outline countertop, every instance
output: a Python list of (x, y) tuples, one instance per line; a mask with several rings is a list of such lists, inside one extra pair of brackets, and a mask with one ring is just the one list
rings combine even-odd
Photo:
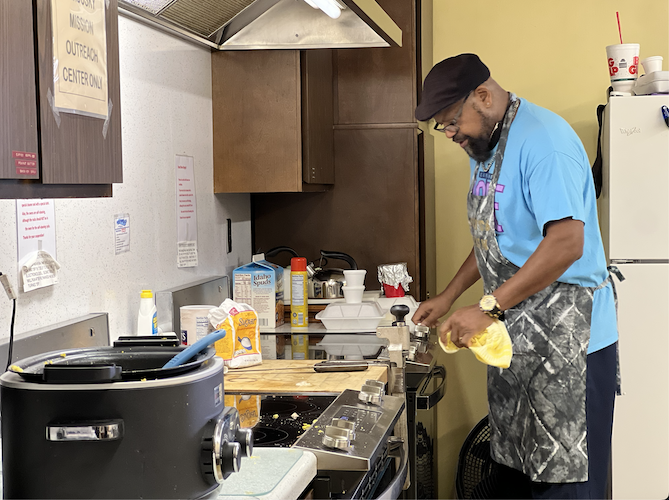
[(368, 369), (363, 371), (318, 373), (314, 371), (313, 365), (323, 360), (263, 360), (262, 364), (246, 368), (230, 369), (224, 378), (224, 389), (226, 394), (308, 394), (321, 393), (338, 394), (347, 389), (358, 390), (368, 378), (387, 383), (387, 366), (382, 364), (370, 365)]
[(224, 481), (218, 499), (227, 500), (248, 500), (252, 499), (273, 500), (289, 500), (296, 499), (305, 489), (316, 475), (317, 471), (317, 463), (316, 456), (311, 452), (286, 448), (255, 448), (252, 457), (243, 457), (240, 471), (231, 475)]

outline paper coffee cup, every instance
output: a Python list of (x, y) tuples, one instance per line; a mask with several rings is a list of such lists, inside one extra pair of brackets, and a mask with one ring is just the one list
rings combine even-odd
[(198, 340), (213, 332), (213, 327), (210, 323), (208, 315), (209, 310), (216, 307), (212, 305), (191, 305), (187, 306), (182, 306), (180, 309), (181, 343), (184, 345), (192, 345)]
[(614, 90), (613, 95), (631, 95), (631, 91), (638, 77), (639, 53), (640, 44), (614, 44), (606, 47), (609, 71), (611, 84)]

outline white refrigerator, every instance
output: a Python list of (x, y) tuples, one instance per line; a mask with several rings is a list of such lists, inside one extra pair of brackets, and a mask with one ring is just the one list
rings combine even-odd
[(613, 432), (612, 467), (612, 491), (614, 499), (669, 499), (669, 127), (663, 118), (662, 106), (669, 106), (669, 95), (651, 96), (611, 97), (605, 111), (602, 138), (603, 179), (601, 196), (599, 201), (600, 221), (605, 249), (610, 263), (618, 267), (626, 279), (616, 285), (618, 291), (619, 349), (622, 380), (622, 395), (616, 398)]

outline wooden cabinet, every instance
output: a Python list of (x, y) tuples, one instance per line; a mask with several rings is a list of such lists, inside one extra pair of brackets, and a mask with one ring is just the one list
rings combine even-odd
[[(0, 97), (0, 198), (67, 197), (111, 196), (111, 183), (122, 182), (122, 165), (117, 0), (107, 1), (106, 16), (108, 97), (112, 104), (108, 120), (63, 112), (55, 113), (51, 105), (54, 84), (53, 41), (50, 0), (22, 1), (0, 0), (0, 58), (3, 79)], [(16, 152), (34, 153), (37, 172), (29, 175), (21, 175), (16, 166)]]
[(421, 88), (420, 55), (420, 17), (418, 16), (420, 5), (416, 6), (416, 0), (378, 0), (381, 6), (402, 30), (402, 47), (359, 49), (340, 49), (335, 52), (336, 75), (337, 79), (336, 88), (335, 124), (339, 127), (367, 124), (382, 126), (390, 124), (402, 124), (402, 126), (417, 126), (414, 114), (418, 93)]
[(34, 49), (32, 30), (32, 2), (8, 0), (0, 0), (0, 113), (2, 126), (0, 126), (0, 179), (27, 179), (39, 177), (37, 165), (38, 141), (37, 116), (37, 105), (35, 87)]
[[(407, 262), (408, 273), (415, 279), (410, 288), (415, 292), (420, 289), (421, 275), (419, 234), (420, 230), (420, 192), (418, 158), (422, 139), (416, 128), (368, 128), (364, 129), (336, 129), (335, 136), (337, 182), (333, 189), (326, 193), (301, 194), (257, 194), (252, 197), (254, 237), (254, 247), (265, 251), (275, 246), (288, 245), (310, 260), (317, 259), (320, 250), (341, 251), (351, 255), (361, 269), (367, 269), (366, 285), (369, 290), (380, 289), (375, 270), (380, 263)], [(283, 254), (276, 257), (287, 259), (276, 263), (288, 265), (290, 255)], [(327, 264), (331, 267), (347, 266), (343, 262), (333, 261)]]
[[(420, 0), (378, 0), (381, 6), (403, 30), (403, 46), (394, 48), (334, 50), (334, 149), (336, 184), (326, 193), (261, 193), (252, 195), (253, 231), (253, 249), (265, 251), (285, 244), (311, 260), (318, 259), (320, 250), (340, 251), (352, 255), (360, 268), (367, 269), (366, 286), (369, 290), (380, 288), (376, 273), (378, 265), (406, 261), (408, 272), (414, 278), (409, 291), (417, 300), (424, 300), (435, 285), (436, 266), (434, 253), (433, 194), (434, 170), (432, 164), (432, 139), (421, 132), (414, 117), (421, 75), (420, 24)], [(276, 263), (288, 266), (287, 254), (279, 254)], [(329, 266), (338, 267), (343, 263), (333, 262)]]
[(214, 189), (216, 193), (240, 193), (324, 191), (334, 180), (332, 50), (268, 50), (263, 51), (216, 52), (212, 54), (213, 133), (214, 139)]

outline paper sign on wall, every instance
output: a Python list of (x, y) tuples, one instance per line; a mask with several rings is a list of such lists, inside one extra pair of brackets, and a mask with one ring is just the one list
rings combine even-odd
[(108, 88), (105, 4), (105, 0), (79, 0), (73, 1), (51, 0), (53, 37), (54, 81), (54, 106), (60, 111), (77, 113), (104, 118), (108, 118)]
[(60, 266), (56, 260), (56, 241), (54, 200), (31, 199), (29, 200), (16, 200), (18, 265), (19, 281), (24, 292), (52, 285), (58, 282), (57, 274)]
[(197, 221), (196, 198), (194, 178), (193, 157), (177, 155), (175, 160), (176, 166), (176, 191), (177, 213), (177, 248), (178, 254), (177, 263), (178, 267), (196, 267), (198, 263), (197, 242)]
[(130, 248), (130, 235), (129, 214), (126, 213), (122, 214), (118, 214), (114, 216), (114, 237), (115, 255), (126, 252), (129, 252)]

